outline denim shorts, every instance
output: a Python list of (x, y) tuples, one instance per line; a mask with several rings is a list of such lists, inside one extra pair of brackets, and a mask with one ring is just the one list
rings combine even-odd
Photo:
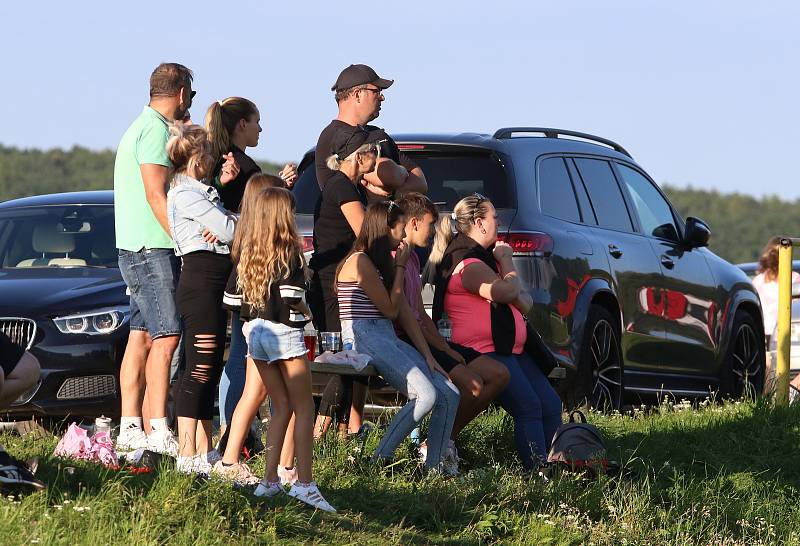
[(148, 332), (153, 339), (181, 334), (181, 325), (175, 298), (179, 272), (179, 261), (172, 249), (145, 249), (140, 251), (119, 250), (119, 269), (130, 293), (130, 329)]
[(248, 322), (249, 330), (247, 335), (249, 356), (256, 360), (271, 362), (279, 360), (285, 360), (306, 355), (308, 351), (304, 341), (303, 329), (288, 326), (283, 324), (262, 319), (254, 319)]

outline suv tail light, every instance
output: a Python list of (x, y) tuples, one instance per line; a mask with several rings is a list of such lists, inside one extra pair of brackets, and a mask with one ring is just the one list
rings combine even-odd
[(308, 252), (313, 251), (313, 236), (303, 236), (303, 251), (304, 253)]
[(553, 240), (551, 236), (545, 233), (539, 232), (511, 232), (498, 234), (498, 239), (507, 243), (512, 248), (514, 256), (523, 256), (546, 257), (551, 255), (553, 250)]

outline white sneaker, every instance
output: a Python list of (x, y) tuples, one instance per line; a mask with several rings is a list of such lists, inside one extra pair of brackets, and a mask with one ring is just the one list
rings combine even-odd
[(278, 482), (268, 482), (265, 477), (259, 484), (255, 490), (253, 494), (257, 497), (273, 497), (280, 494), (285, 493), (283, 486)]
[(418, 447), (418, 453), (420, 458), (423, 463), (426, 461), (427, 457), (427, 442), (425, 439)]
[(218, 462), (222, 460), (222, 455), (215, 449), (213, 449), (204, 454), (208, 463), (213, 466)]
[(166, 454), (174, 457), (178, 457), (178, 444), (173, 433), (169, 428), (165, 430), (154, 430), (147, 436), (148, 444), (148, 448), (152, 451), (159, 453)]
[(259, 479), (255, 476), (247, 465), (243, 463), (238, 463), (227, 466), (223, 464), (221, 458), (213, 466), (212, 470), (213, 474), (225, 480), (233, 482), (242, 485), (254, 485), (259, 483)]
[(297, 471), (296, 466), (288, 469), (281, 465), (279, 465), (277, 471), (278, 476), (281, 484), (284, 485), (293, 485), (297, 480)]
[(288, 495), (297, 499), (317, 509), (332, 513), (336, 513), (336, 509), (326, 501), (319, 490), (315, 482), (313, 481), (306, 485), (295, 483), (288, 492)]
[(186, 474), (201, 474), (210, 475), (213, 467), (206, 460), (205, 454), (197, 455), (184, 457), (182, 456), (177, 457), (176, 470), (179, 472)]
[(148, 440), (147, 436), (141, 428), (133, 424), (124, 429), (121, 429), (115, 443), (115, 449), (119, 452), (132, 452), (141, 449), (148, 449)]

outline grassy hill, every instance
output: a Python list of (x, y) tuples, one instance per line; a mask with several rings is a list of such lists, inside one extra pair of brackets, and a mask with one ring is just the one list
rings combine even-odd
[[(792, 202), (783, 201), (776, 197), (757, 198), (740, 194), (722, 194), (718, 192), (691, 188), (681, 189), (667, 185), (663, 188), (683, 216), (697, 216), (708, 222), (712, 230), (710, 249), (733, 263), (756, 260), (765, 242), (773, 235), (785, 235), (800, 236), (800, 200)], [(67, 150), (56, 149), (50, 150), (20, 149), (0, 145), (0, 201), (37, 194), (94, 189), (110, 189), (112, 185), (114, 154), (112, 150), (94, 151), (77, 146)], [(262, 170), (276, 174), (281, 165), (261, 160)]]

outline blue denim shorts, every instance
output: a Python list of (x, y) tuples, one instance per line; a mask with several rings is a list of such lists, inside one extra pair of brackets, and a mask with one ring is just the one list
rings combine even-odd
[(167, 336), (180, 335), (181, 331), (180, 319), (176, 304), (175, 297), (179, 274), (179, 261), (172, 249), (146, 249), (139, 251), (119, 250), (119, 269), (130, 293), (130, 329), (148, 332), (153, 339)]
[(279, 360), (285, 360), (306, 355), (308, 351), (304, 341), (303, 329), (291, 327), (283, 324), (262, 319), (254, 319), (249, 322), (248, 344), (249, 356), (256, 360), (271, 362)]

